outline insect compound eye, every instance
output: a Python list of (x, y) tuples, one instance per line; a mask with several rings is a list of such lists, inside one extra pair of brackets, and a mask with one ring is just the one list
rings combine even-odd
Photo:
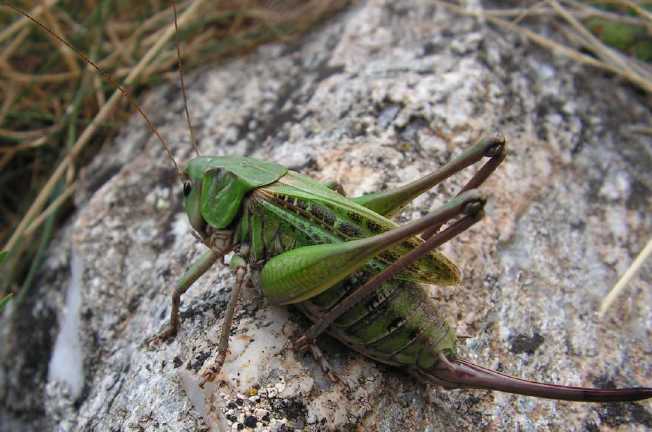
[(192, 183), (189, 181), (185, 181), (183, 185), (183, 193), (185, 197), (188, 197), (192, 190)]

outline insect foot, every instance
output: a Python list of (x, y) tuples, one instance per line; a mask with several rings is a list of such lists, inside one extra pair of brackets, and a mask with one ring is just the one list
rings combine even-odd
[(154, 348), (168, 341), (176, 336), (177, 332), (177, 328), (171, 326), (167, 326), (166, 329), (157, 334), (150, 337), (145, 340), (144, 345)]
[(348, 389), (350, 389), (346, 381), (335, 372), (335, 370), (324, 355), (315, 342), (315, 340), (307, 335), (302, 335), (295, 340), (291, 340), (290, 344), (290, 348), (299, 354), (310, 352), (313, 358), (319, 365), (321, 370), (328, 379), (333, 383), (339, 383), (343, 385)]
[(320, 350), (315, 343), (309, 343), (308, 348), (309, 348), (314, 359), (319, 365), (323, 373), (334, 383), (339, 383), (344, 385), (348, 389), (347, 383), (336, 373), (334, 369)]
[(299, 352), (306, 352), (310, 347), (313, 343), (313, 341), (306, 335), (302, 335), (297, 339), (293, 342), (291, 342), (291, 347), (294, 351)]

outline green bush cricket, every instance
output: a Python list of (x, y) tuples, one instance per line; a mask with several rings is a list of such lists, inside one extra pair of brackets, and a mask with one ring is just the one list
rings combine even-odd
[[(161, 335), (161, 339), (174, 335), (179, 327), (178, 310), (181, 295), (218, 259), (232, 251), (236, 254), (231, 263), (236, 272), (236, 282), (225, 318), (216, 363), (204, 378), (213, 379), (219, 371), (227, 352), (229, 331), (240, 291), (249, 280), (257, 281), (271, 304), (295, 304), (314, 324), (295, 344), (296, 348), (314, 348), (313, 340), (325, 331), (363, 355), (387, 364), (404, 368), (423, 379), (449, 388), (462, 387), (491, 389), (546, 398), (597, 402), (638, 400), (652, 397), (652, 388), (602, 390), (542, 384), (513, 378), (472, 364), (456, 357), (454, 331), (441, 319), (419, 284), (455, 284), (459, 278), (458, 267), (435, 249), (482, 219), (485, 198), (476, 190), (497, 167), (505, 156), (505, 141), (498, 137), (481, 141), (439, 170), (396, 190), (349, 198), (337, 192), (337, 185), (324, 185), (275, 163), (240, 157), (196, 157), (178, 175), (183, 180), (184, 206), (196, 235), (209, 249), (182, 277), (173, 294), (170, 327)], [(387, 218), (417, 196), (454, 174), (486, 157), (487, 161), (454, 199), (439, 209), (413, 222), (399, 226)], [(169, 147), (161, 140), (175, 166)]]

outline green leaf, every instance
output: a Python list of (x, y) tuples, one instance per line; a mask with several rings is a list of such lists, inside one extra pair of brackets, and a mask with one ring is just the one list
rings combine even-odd
[(0, 251), (0, 264), (3, 264), (4, 262), (7, 258), (9, 254), (9, 251)]

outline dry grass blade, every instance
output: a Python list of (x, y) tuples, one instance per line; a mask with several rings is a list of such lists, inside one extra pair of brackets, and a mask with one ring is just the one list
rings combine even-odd
[[(530, 30), (521, 27), (509, 21), (498, 18), (489, 13), (481, 14), (477, 12), (472, 12), (466, 11), (450, 4), (437, 1), (446, 5), (462, 14), (478, 17), (484, 17), (489, 21), (514, 32), (520, 34), (538, 44), (558, 54), (563, 55), (581, 63), (611, 72), (618, 75), (620, 71), (618, 69), (569, 47), (538, 34)], [(642, 84), (648, 86), (647, 91), (652, 91), (652, 84), (643, 82)]]
[[(595, 8), (580, 1), (570, 0), (565, 0), (564, 3), (571, 5), (575, 8), (574, 13), (575, 17), (582, 20), (591, 17), (599, 17), (616, 21), (626, 24), (644, 26), (648, 21), (635, 16), (625, 16)], [(531, 18), (544, 17), (556, 17), (557, 13), (553, 10), (547, 7), (540, 7), (545, 2), (540, 2), (528, 8), (510, 8), (489, 10), (485, 10), (484, 13), (495, 17), (507, 19), (511, 18), (513, 23), (520, 21), (520, 17), (526, 16)], [(446, 3), (451, 6), (457, 6), (457, 5), (447, 2)], [(435, 1), (441, 4), (441, 1)]]
[(72, 183), (71, 185), (67, 187), (65, 191), (58, 196), (31, 224), (26, 228), (24, 233), (26, 236), (30, 236), (41, 226), (43, 222), (59, 208), (74, 192), (76, 188), (76, 183)]
[(642, 7), (637, 3), (631, 0), (620, 0), (623, 4), (633, 9), (637, 14), (646, 19), (646, 25), (649, 32), (652, 32), (652, 13), (643, 7)]
[(0, 295), (0, 312), (5, 307), (8, 302), (12, 299), (13, 295), (10, 293), (6, 295)]
[[(114, 134), (117, 129), (106, 121), (123, 98), (98, 77), (84, 78), (88, 74), (87, 65), (81, 63), (75, 54), (52, 36), (35, 28), (26, 17), (19, 16), (6, 5), (0, 5), (0, 132), (0, 164), (3, 168), (0, 179), (0, 238), (4, 249), (12, 249), (21, 241), (23, 248), (30, 244), (28, 240), (41, 224), (69, 199), (77, 169), (95, 152), (88, 150), (89, 144), (97, 146)], [(28, 11), (72, 43), (81, 52), (86, 53), (104, 70), (130, 87), (129, 92), (137, 95), (145, 86), (155, 84), (177, 68), (177, 52), (170, 39), (173, 34), (173, 12), (168, 2), (115, 2), (100, 0), (79, 3), (72, 0), (48, 0)], [(240, 55), (265, 42), (292, 37), (349, 4), (348, 0), (273, 1), (259, 0), (211, 2), (187, 0), (179, 3), (179, 43), (184, 45), (184, 68), (190, 68), (229, 56)], [(75, 143), (65, 144), (69, 130), (83, 131)], [(53, 189), (64, 180), (68, 187), (62, 195), (53, 195)], [(13, 266), (19, 260), (13, 252), (7, 265)], [(110, 122), (118, 125), (127, 115), (119, 115)]]
[[(634, 11), (637, 16), (623, 15), (599, 9), (586, 2), (571, 0), (560, 1), (556, 0), (545, 0), (548, 8), (541, 8), (541, 2), (529, 7), (495, 10), (472, 11), (448, 1), (436, 0), (437, 3), (456, 13), (483, 19), (521, 35), (554, 52), (568, 57), (580, 63), (608, 71), (638, 86), (647, 92), (652, 94), (652, 68), (645, 64), (608, 46), (586, 28), (581, 20), (592, 17), (599, 17), (623, 24), (639, 26), (646, 29), (649, 37), (652, 33), (652, 13), (639, 3), (629, 0), (611, 0), (610, 4)], [(584, 48), (590, 50), (596, 57), (584, 54), (574, 47), (541, 35), (519, 24), (525, 18), (540, 17), (552, 18), (558, 17), (569, 26), (561, 29), (571, 36), (572, 42), (577, 42)], [(652, 252), (652, 238), (603, 301), (598, 314), (602, 317), (621, 293)], [(652, 129), (647, 125), (638, 125), (625, 128), (628, 133), (652, 134)], [(505, 19), (512, 17), (512, 21)]]
[(586, 42), (586, 46), (606, 63), (611, 65), (620, 71), (619, 73), (631, 81), (639, 81), (652, 83), (652, 75), (644, 69), (639, 67), (635, 61), (629, 61), (621, 54), (604, 44), (581, 24), (567, 9), (560, 5), (558, 1), (554, 0), (547, 0), (552, 6), (554, 10), (570, 24), (580, 35)]
[[(579, 9), (570, 10), (555, 0), (545, 0), (551, 6), (546, 10), (526, 8), (503, 10), (468, 10), (457, 4), (442, 0), (434, 0), (439, 4), (456, 13), (484, 19), (506, 29), (519, 34), (549, 50), (572, 59), (577, 62), (608, 71), (634, 84), (647, 92), (652, 93), (652, 73), (649, 66), (643, 65), (635, 59), (621, 54), (608, 47), (588, 31), (579, 21), (583, 17), (590, 16), (593, 9), (577, 2), (568, 2), (578, 6)], [(566, 44), (550, 39), (503, 17), (510, 17), (520, 19), (526, 16), (560, 17), (570, 24), (581, 37), (584, 45), (601, 58), (589, 56)], [(648, 26), (652, 23), (648, 14), (638, 17), (636, 22), (641, 22)], [(615, 15), (606, 13), (597, 15), (610, 16)]]
[(636, 274), (645, 261), (652, 253), (652, 239), (650, 239), (646, 245), (623, 275), (604, 299), (599, 310), (599, 316), (602, 318), (618, 296), (622, 293), (629, 282)]
[[(30, 24), (28, 19), (25, 17), (21, 17), (21, 18), (5, 28), (0, 34), (0, 43), (1, 43), (10, 38), (15, 33), (20, 30), (24, 27)], [(29, 11), (30, 15), (37, 17), (45, 10), (55, 5), (60, 0), (46, 0), (40, 5), (36, 7)]]
[[(114, 108), (124, 94), (121, 90), (116, 90), (106, 104), (102, 106), (97, 114), (75, 143), (41, 190), (6, 245), (4, 250), (11, 250), (26, 229), (28, 224), (33, 220), (42, 209), (56, 184), (61, 178), (68, 165), (73, 163), (75, 158), (83, 149), (98, 128)], [(128, 85), (136, 79), (147, 64), (151, 62), (158, 52), (174, 34), (174, 27), (169, 27), (159, 40), (157, 44), (153, 46), (125, 79), (125, 85)], [(196, 0), (193, 5), (184, 12), (179, 21), (183, 23), (191, 18), (201, 4), (203, 0)]]

